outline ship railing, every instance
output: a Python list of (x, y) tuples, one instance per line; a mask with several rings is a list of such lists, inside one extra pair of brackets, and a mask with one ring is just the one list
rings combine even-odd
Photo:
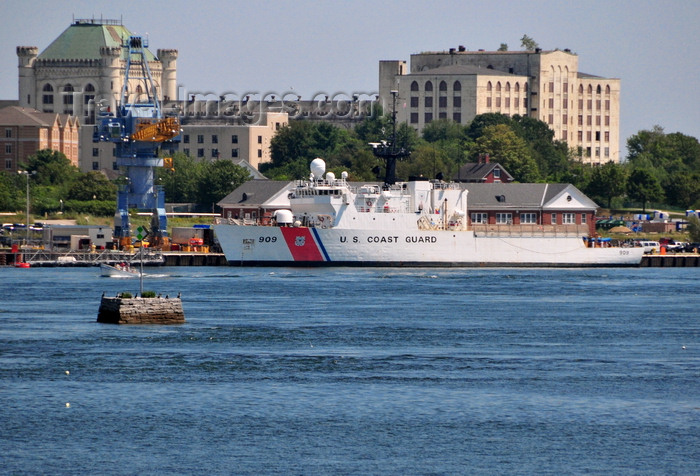
[(86, 251), (80, 250), (59, 251), (51, 250), (34, 250), (22, 252), (24, 261), (34, 266), (87, 266), (103, 264), (112, 264), (124, 262), (130, 262), (134, 263), (139, 262), (143, 259), (144, 264), (149, 265), (161, 265), (165, 263), (165, 259), (161, 251), (153, 249), (144, 248), (142, 255), (140, 250), (129, 251), (111, 250)]
[(506, 236), (529, 237), (563, 237), (586, 236), (590, 233), (587, 225), (577, 225), (573, 224), (561, 225), (514, 224), (472, 224), (471, 228), (477, 236)]

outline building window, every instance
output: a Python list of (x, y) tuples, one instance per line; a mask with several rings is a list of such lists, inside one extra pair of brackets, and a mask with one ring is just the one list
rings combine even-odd
[(557, 213), (551, 213), (551, 223), (552, 225), (556, 225), (557, 223)]
[(10, 128), (6, 128), (5, 133), (5, 137), (7, 138), (11, 138), (12, 136), (12, 129)]
[(8, 169), (12, 169), (12, 159), (5, 159), (5, 168)]
[(453, 90), (456, 91), (461, 91), (461, 83), (459, 81), (455, 81), (453, 85)]
[(99, 162), (97, 161), (93, 161), (92, 164), (92, 170), (96, 171), (99, 170)]
[(218, 149), (214, 148), (211, 151), (211, 157), (214, 158), (219, 158), (219, 153)]
[(431, 81), (427, 81), (425, 84), (425, 91), (428, 92), (432, 92), (433, 90), (433, 86)]
[(552, 98), (551, 97), (548, 101), (548, 107), (551, 109), (555, 108), (554, 107), (554, 99)]
[(425, 113), (425, 117), (424, 115), (425, 120), (424, 121), (426, 124), (432, 122), (433, 118), (433, 114), (431, 113)]
[(99, 155), (99, 148), (92, 148), (92, 157), (98, 157)]
[(63, 95), (63, 102), (64, 106), (72, 106), (73, 104), (73, 93), (74, 89), (72, 85), (71, 84), (67, 84), (62, 91), (66, 94)]
[(424, 99), (425, 104), (424, 104), (426, 108), (432, 108), (433, 106), (433, 101), (431, 96), (429, 96)]
[(493, 177), (496, 179), (500, 179), (500, 175), (501, 170), (499, 168), (495, 168), (493, 171)]
[(237, 144), (238, 142), (238, 135), (232, 135), (232, 142), (233, 144)]
[(537, 224), (537, 214), (535, 213), (521, 213), (520, 216), (520, 223), (523, 224)]
[(490, 97), (488, 97), (486, 98), (487, 102), (487, 108), (491, 108), (492, 106), (492, 98)]
[(84, 103), (86, 105), (93, 101), (95, 96), (95, 89), (93, 85), (92, 84), (88, 84), (85, 88)]
[(447, 106), (447, 99), (449, 99), (445, 96), (441, 97), (439, 97), (439, 107), (442, 108), (446, 108)]
[(605, 116), (605, 126), (610, 126), (610, 118), (609, 116)]
[(445, 81), (441, 81), (439, 85), (439, 91), (447, 91), (447, 85)]
[(184, 134), (183, 137), (183, 143), (190, 143), (190, 135), (188, 134)]
[(414, 96), (410, 98), (410, 106), (413, 108), (417, 108), (419, 105), (419, 98), (415, 96)]
[(488, 214), (486, 213), (472, 213), (471, 216), (472, 224), (487, 224), (488, 222)]
[(581, 224), (586, 224), (587, 222), (587, 214), (585, 213), (581, 213)]
[(216, 135), (212, 135), (212, 142), (213, 144), (217, 144), (218, 142), (218, 136)]
[(6, 154), (11, 154), (12, 152), (12, 144), (5, 144), (5, 150)]
[(204, 142), (204, 136), (202, 135), (197, 135), (197, 143), (199, 144), (203, 144)]
[(190, 150), (189, 148), (185, 148), (184, 147), (183, 152), (186, 156), (190, 156)]
[(496, 224), (512, 224), (512, 213), (496, 213)]
[(116, 161), (115, 160), (112, 164), (112, 170), (119, 170), (119, 168)]
[(238, 148), (235, 148), (231, 150), (231, 157), (233, 158), (237, 158), (238, 156)]
[(441, 119), (447, 119), (447, 113), (445, 112), (439, 112), (438, 114), (438, 118)]
[(262, 137), (263, 136), (259, 135), (257, 137), (257, 142), (258, 144), (262, 144)]
[(562, 216), (562, 223), (565, 224), (575, 224), (575, 213), (563, 213)]
[(198, 148), (197, 151), (197, 157), (199, 158), (203, 158), (205, 156), (205, 152), (204, 148)]
[(418, 113), (411, 113), (410, 116), (410, 122), (413, 124), (417, 124), (418, 122)]
[(510, 108), (510, 97), (506, 97), (505, 100), (505, 106), (506, 108)]
[(461, 114), (462, 113), (457, 112), (453, 113), (453, 121), (455, 121), (457, 123), (461, 123)]
[(43, 88), (43, 92), (44, 92), (42, 99), (43, 104), (47, 105), (50, 104), (54, 104), (54, 97), (53, 93), (54, 89), (53, 88), (50, 84), (46, 84)]
[(554, 82), (552, 81), (553, 82), (549, 82), (549, 92), (552, 93), (554, 92)]
[(419, 86), (417, 82), (415, 81), (414, 80), (411, 84), (411, 91), (419, 91)]
[(496, 108), (500, 108), (501, 106), (501, 97), (497, 97), (496, 100)]
[(461, 98), (460, 96), (457, 96), (453, 97), (453, 107), (458, 108), (462, 107), (461, 106)]
[(262, 149), (258, 149), (257, 154), (258, 158), (262, 158)]

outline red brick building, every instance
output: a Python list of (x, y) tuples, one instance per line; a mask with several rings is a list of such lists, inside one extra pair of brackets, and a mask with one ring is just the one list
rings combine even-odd
[(78, 166), (78, 152), (80, 123), (77, 118), (66, 114), (50, 113), (44, 113), (34, 109), (12, 106), (0, 109), (0, 160), (0, 171), (15, 172), (19, 169), (19, 165), (26, 161), (27, 157), (36, 153), (40, 150), (49, 149), (61, 152), (68, 158), (73, 165)]

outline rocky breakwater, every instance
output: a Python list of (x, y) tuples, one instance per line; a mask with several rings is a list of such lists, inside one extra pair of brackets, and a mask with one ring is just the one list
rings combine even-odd
[(97, 322), (113, 324), (180, 324), (185, 323), (184, 313), (181, 298), (157, 297), (127, 297), (122, 294), (115, 297), (108, 297), (102, 296), (100, 307), (98, 313)]

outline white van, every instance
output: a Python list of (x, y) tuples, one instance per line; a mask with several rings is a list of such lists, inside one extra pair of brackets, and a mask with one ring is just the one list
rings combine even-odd
[(635, 246), (640, 246), (644, 248), (644, 254), (658, 254), (660, 251), (660, 246), (659, 242), (655, 241), (638, 241)]

